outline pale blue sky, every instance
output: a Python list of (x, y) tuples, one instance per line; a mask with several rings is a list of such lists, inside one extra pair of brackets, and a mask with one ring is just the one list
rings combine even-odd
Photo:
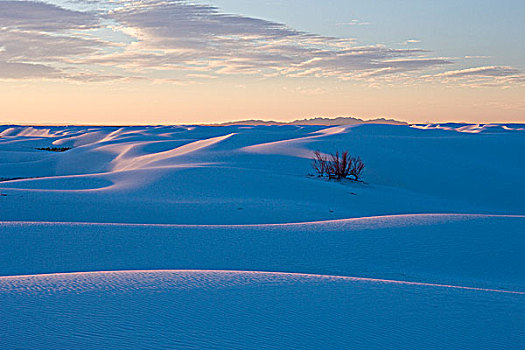
[[(440, 55), (457, 57), (470, 56), (491, 56), (491, 58), (483, 60), (491, 64), (508, 65), (525, 68), (525, 0), (519, 0), (358, 0), (264, 0), (260, 1), (242, 0), (213, 0), (210, 2), (225, 11), (267, 19), (283, 23), (297, 29), (324, 35), (355, 38), (358, 43), (367, 44), (383, 43), (389, 46), (393, 46), (407, 40), (422, 40), (412, 45), (431, 50)], [(352, 19), (356, 21), (354, 25), (343, 25), (343, 23), (352, 23)]]

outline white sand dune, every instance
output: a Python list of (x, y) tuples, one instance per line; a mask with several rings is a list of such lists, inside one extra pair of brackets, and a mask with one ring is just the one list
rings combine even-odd
[[(406, 126), (362, 125), (355, 127), (334, 128), (289, 126), (244, 128), (238, 127), (165, 127), (89, 128), (87, 133), (97, 135), (92, 143), (83, 144), (63, 153), (39, 151), (34, 147), (48, 147), (58, 141), (81, 135), (78, 127), (69, 129), (51, 128), (50, 137), (40, 138), (17, 136), (15, 131), (0, 139), (0, 177), (25, 179), (0, 183), (0, 189), (6, 196), (0, 209), (0, 220), (159, 223), (186, 224), (235, 224), (296, 222), (398, 214), (441, 213), (525, 214), (525, 189), (522, 185), (523, 163), (518, 150), (525, 148), (523, 132), (515, 131), (473, 134), (443, 130), (419, 130)], [(336, 149), (348, 149), (362, 157), (367, 165), (365, 179), (369, 184), (340, 184), (309, 177), (311, 160), (304, 158), (316, 148), (328, 153)], [(79, 182), (77, 175), (82, 175), (82, 186), (70, 186)], [(57, 206), (76, 210), (49, 210)], [(20, 128), (19, 133), (25, 134), (25, 128)]]
[(56, 349), (80, 348), (85, 349), (117, 348), (168, 349), (343, 349), (354, 348), (379, 349), (451, 349), (476, 349), (517, 348), (525, 341), (523, 331), (524, 295), (479, 290), (459, 289), (448, 286), (433, 286), (315, 275), (204, 271), (138, 271), (13, 277), (0, 279), (0, 294), (3, 304), (0, 315), (7, 326), (1, 340), (7, 348)]
[(121, 270), (180, 269), (242, 270), (354, 276), (459, 285), (475, 287), (525, 291), (525, 272), (523, 262), (525, 216), (441, 215), (404, 215), (398, 216), (377, 217), (309, 223), (272, 225), (148, 225), (109, 224), (1, 222), (0, 246), (5, 247), (0, 259), (0, 275), (18, 275), (66, 272)]
[(490, 124), (466, 124), (448, 123), (443, 124), (416, 124), (411, 127), (425, 130), (436, 129), (459, 132), (468, 133), (496, 133), (503, 132), (516, 131), (520, 132), (525, 130), (525, 125), (521, 124), (496, 124), (498, 123)]
[(310, 159), (312, 158), (312, 151), (302, 146), (316, 141), (320, 138), (343, 133), (354, 126), (347, 126), (345, 127), (333, 127), (311, 132), (312, 135), (277, 141), (248, 146), (241, 149), (246, 152), (265, 154), (273, 154)]
[[(56, 127), (0, 126), (0, 318), (4, 326), (0, 336), (1, 349), (111, 349), (134, 348), (169, 349), (375, 348), (408, 349), (524, 349), (525, 274), (523, 254), (525, 250), (525, 161), (525, 127), (516, 124), (500, 125), (441, 124), (408, 126), (362, 125), (349, 127), (293, 126)], [(325, 153), (346, 149), (365, 160), (365, 183), (329, 181), (309, 175), (311, 153), (317, 149)], [(63, 153), (36, 149), (48, 147), (72, 147)]]
[(125, 147), (119, 154), (112, 163), (113, 165), (113, 171), (136, 170), (148, 167), (150, 168), (163, 162), (169, 165), (169, 160), (175, 157), (179, 157), (199, 150), (203, 148), (211, 146), (226, 139), (235, 134), (227, 134), (229, 135), (220, 136), (202, 140), (194, 141), (166, 151), (151, 153), (139, 156), (125, 157), (130, 151), (132, 149), (133, 145)]

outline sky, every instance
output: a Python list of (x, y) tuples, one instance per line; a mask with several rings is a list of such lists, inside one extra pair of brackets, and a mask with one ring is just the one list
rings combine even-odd
[(525, 122), (525, 0), (440, 0), (323, 0), (211, 0), (207, 1), (161, 0), (85, 0), (11, 1), (0, 0), (0, 124), (191, 124), (253, 119), (289, 121), (302, 118), (350, 116), (366, 119), (383, 117), (412, 122)]

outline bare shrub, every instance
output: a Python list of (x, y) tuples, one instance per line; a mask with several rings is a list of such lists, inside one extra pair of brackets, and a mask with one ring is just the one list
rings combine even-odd
[(353, 177), (355, 181), (359, 181), (360, 179), (365, 166), (360, 157), (354, 158), (352, 157), (351, 167), (350, 168), (349, 175)]
[(360, 157), (352, 157), (348, 151), (336, 152), (329, 156), (323, 155), (320, 151), (315, 151), (312, 166), (319, 177), (325, 176), (325, 174), (330, 178), (340, 179), (347, 178), (351, 178), (356, 181), (360, 181), (365, 166)]
[(63, 152), (67, 151), (71, 149), (71, 147), (46, 147), (44, 148), (35, 148), (38, 150), (43, 150), (53, 152)]
[(317, 151), (314, 152), (314, 158), (312, 162), (312, 166), (313, 168), (316, 172), (319, 177), (321, 177), (328, 173), (328, 169), (329, 165), (328, 157), (317, 150)]
[(331, 155), (329, 169), (328, 173), (330, 177), (334, 177), (338, 179), (345, 178), (347, 177), (350, 171), (351, 161), (351, 157), (347, 151), (341, 152), (341, 155), (338, 150), (336, 153)]

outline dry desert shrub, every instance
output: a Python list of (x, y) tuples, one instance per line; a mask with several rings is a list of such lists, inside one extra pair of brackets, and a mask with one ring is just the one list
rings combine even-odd
[(319, 177), (327, 176), (336, 179), (350, 178), (356, 181), (360, 181), (365, 165), (360, 157), (354, 157), (350, 155), (348, 151), (343, 151), (341, 152), (337, 151), (329, 156), (324, 154), (319, 151), (315, 151), (312, 163), (313, 168)]

